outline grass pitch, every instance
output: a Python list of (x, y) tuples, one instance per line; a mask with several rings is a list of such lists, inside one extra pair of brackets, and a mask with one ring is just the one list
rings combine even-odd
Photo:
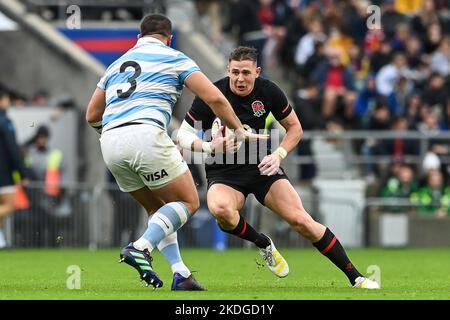
[[(24, 250), (20, 249), (0, 252), (0, 299), (115, 299), (196, 300), (210, 299), (215, 300), (260, 300), (346, 299), (450, 299), (450, 252), (449, 248), (437, 249), (382, 249), (348, 250), (348, 254), (359, 271), (366, 275), (369, 265), (377, 265), (381, 272), (381, 290), (357, 290), (350, 287), (345, 275), (314, 249), (281, 249), (280, 252), (284, 255), (290, 266), (290, 275), (283, 279), (278, 279), (265, 267), (258, 266), (257, 260), (262, 263), (258, 251), (233, 249), (222, 252), (204, 249), (182, 249), (184, 261), (193, 270), (197, 270), (194, 274), (199, 281), (208, 288), (208, 292), (171, 292), (170, 287), (172, 279), (170, 269), (164, 259), (159, 253), (155, 253), (153, 266), (165, 283), (163, 288), (155, 290), (140, 283), (137, 271), (124, 263), (118, 264), (119, 249), (94, 251), (67, 249), (43, 250)], [(81, 268), (80, 290), (71, 290), (67, 289), (67, 268), (73, 264)]]

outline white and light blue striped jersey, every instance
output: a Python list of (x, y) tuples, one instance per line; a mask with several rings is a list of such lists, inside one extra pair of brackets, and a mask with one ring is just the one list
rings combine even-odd
[(182, 91), (186, 78), (192, 73), (200, 70), (196, 63), (184, 54), (151, 37), (143, 37), (138, 40), (136, 45), (109, 66), (97, 86), (106, 91), (106, 105), (102, 120), (103, 131), (116, 127), (122, 124), (132, 122), (155, 124), (167, 130), (172, 114), (172, 110)]

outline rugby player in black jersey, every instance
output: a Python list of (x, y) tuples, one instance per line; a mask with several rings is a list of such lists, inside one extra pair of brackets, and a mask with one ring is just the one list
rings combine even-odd
[[(230, 102), (241, 122), (257, 132), (264, 129), (267, 116), (271, 112), (277, 121), (286, 129), (286, 133), (278, 148), (271, 153), (268, 148), (262, 148), (260, 143), (255, 149), (248, 141), (239, 148), (232, 134), (224, 134), (228, 131), (222, 127), (210, 142), (203, 141), (197, 134), (199, 129), (206, 131), (210, 130), (216, 117), (203, 101), (196, 97), (181, 126), (177, 136), (178, 143), (184, 148), (189, 150), (207, 152), (210, 156), (205, 166), (208, 183), (207, 200), (209, 209), (216, 219), (219, 226), (223, 231), (252, 242), (258, 247), (269, 269), (278, 277), (286, 277), (289, 272), (288, 264), (275, 247), (273, 242), (267, 235), (257, 232), (239, 213), (248, 194), (253, 193), (260, 203), (274, 212), (287, 222), (301, 235), (311, 241), (315, 247), (345, 273), (353, 287), (370, 289), (379, 288), (379, 284), (361, 275), (350, 261), (344, 249), (333, 233), (323, 225), (313, 220), (303, 207), (301, 200), (280, 165), (283, 160), (298, 144), (302, 135), (301, 124), (282, 90), (272, 81), (260, 77), (261, 70), (257, 65), (257, 54), (255, 49), (247, 47), (238, 47), (229, 55), (228, 76), (214, 83)], [(231, 158), (227, 157), (230, 153), (236, 153)], [(243, 153), (245, 158), (238, 159)], [(256, 157), (252, 153), (257, 152)]]

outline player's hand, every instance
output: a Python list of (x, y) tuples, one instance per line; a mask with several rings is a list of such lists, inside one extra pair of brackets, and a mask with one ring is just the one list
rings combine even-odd
[(262, 175), (265, 175), (270, 176), (275, 174), (279, 172), (279, 170), (282, 159), (278, 154), (272, 153), (272, 154), (265, 156), (258, 166), (259, 169)]
[(238, 147), (236, 137), (233, 135), (228, 135), (224, 138), (223, 135), (224, 126), (221, 126), (213, 137), (213, 138), (210, 143), (211, 143), (211, 148), (214, 154), (215, 153), (233, 153), (237, 152)]
[(234, 135), (236, 136), (236, 140), (239, 141), (250, 141), (263, 140), (267, 140), (269, 139), (269, 135), (267, 134), (257, 134), (247, 130), (243, 128), (239, 128), (235, 130), (234, 131)]

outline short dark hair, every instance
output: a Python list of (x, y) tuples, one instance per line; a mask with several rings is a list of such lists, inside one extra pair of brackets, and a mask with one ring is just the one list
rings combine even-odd
[(166, 16), (159, 14), (151, 14), (144, 17), (140, 25), (140, 30), (141, 36), (149, 35), (154, 34), (159, 34), (169, 38), (172, 32), (172, 24), (170, 20)]
[(233, 61), (239, 61), (248, 60), (252, 61), (256, 63), (258, 54), (256, 49), (252, 47), (239, 46), (230, 53), (229, 58), (229, 62)]
[(1, 86), (0, 87), (0, 98), (3, 98), (5, 96), (10, 96), (10, 94), (9, 89), (8, 91), (5, 87)]

